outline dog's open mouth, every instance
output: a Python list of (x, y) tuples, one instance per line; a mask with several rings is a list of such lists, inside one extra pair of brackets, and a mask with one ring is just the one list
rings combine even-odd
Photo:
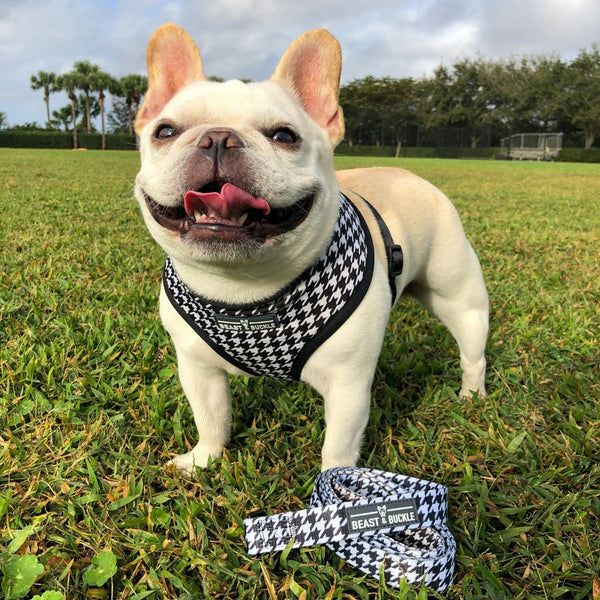
[(156, 202), (146, 194), (145, 198), (147, 206), (153, 218), (166, 229), (179, 232), (183, 236), (193, 234), (195, 239), (213, 239), (217, 238), (234, 241), (241, 237), (246, 236), (263, 240), (292, 230), (303, 222), (310, 210), (314, 199), (314, 192), (290, 206), (282, 208), (272, 208), (265, 199), (253, 196), (229, 182), (221, 186), (210, 185), (198, 191), (189, 191), (185, 194), (182, 205), (175, 207), (164, 206)]

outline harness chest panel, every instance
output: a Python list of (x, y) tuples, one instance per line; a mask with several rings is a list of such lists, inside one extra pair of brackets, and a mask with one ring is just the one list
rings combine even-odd
[(166, 294), (173, 306), (199, 336), (215, 351), (233, 365), (252, 375), (263, 375), (285, 380), (299, 380), (304, 365), (313, 352), (340, 327), (359, 304), (369, 287), (373, 273), (374, 253), (372, 239), (361, 214), (346, 197), (340, 194), (340, 211), (330, 244), (322, 256), (296, 280), (272, 297), (256, 304), (235, 306), (216, 303), (193, 293), (179, 277), (170, 258), (166, 262), (163, 275), (163, 284)]

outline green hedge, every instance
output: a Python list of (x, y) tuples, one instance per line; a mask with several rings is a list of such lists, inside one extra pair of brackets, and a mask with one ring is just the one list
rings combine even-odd
[[(20, 130), (2, 130), (0, 134), (0, 147), (29, 148), (73, 149), (73, 141), (72, 134), (63, 132), (26, 131)], [(106, 134), (106, 148), (112, 150), (136, 150), (136, 137), (125, 134)], [(79, 148), (94, 149), (101, 149), (101, 135), (97, 133), (90, 134), (82, 133), (77, 135)]]
[[(401, 148), (400, 157), (417, 158), (494, 158), (499, 155), (500, 149), (495, 147), (488, 149), (484, 148), (432, 147), (405, 147)], [(374, 146), (339, 144), (334, 153), (341, 156), (393, 157), (397, 148), (390, 146), (379, 147)], [(563, 148), (555, 160), (565, 162), (600, 163), (600, 148), (595, 147), (590, 149), (578, 148)]]
[(389, 146), (383, 146), (350, 145), (343, 143), (336, 147), (335, 152), (336, 155), (345, 156), (376, 156), (393, 157), (395, 154), (395, 147)]
[[(415, 147), (403, 146), (400, 151), (400, 157), (419, 158), (492, 158), (498, 154), (499, 148), (476, 148), (442, 147), (438, 148), (434, 147)], [(380, 147), (376, 146), (356, 145), (350, 146), (346, 144), (340, 144), (336, 149), (335, 154), (342, 156), (395, 157), (396, 146), (388, 146)]]
[(575, 162), (596, 163), (600, 163), (600, 148), (592, 148), (587, 149), (579, 148), (562, 148), (558, 156), (555, 160), (565, 162)]

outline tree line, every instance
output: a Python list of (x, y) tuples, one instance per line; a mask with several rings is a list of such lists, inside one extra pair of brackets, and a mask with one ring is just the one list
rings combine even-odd
[(562, 132), (567, 135), (584, 135), (586, 148), (591, 148), (600, 133), (600, 47), (594, 43), (590, 49), (582, 49), (572, 61), (564, 61), (559, 56), (541, 55), (494, 61), (479, 57), (456, 60), (451, 66), (439, 65), (431, 76), (420, 80), (367, 77), (353, 81), (341, 88), (340, 97), (346, 120), (346, 142), (380, 145), (391, 138), (399, 148), (415, 128), (461, 127), (468, 131), (473, 148), (477, 145), (482, 131), (492, 129), (501, 136), (517, 133)]
[[(600, 47), (594, 43), (590, 49), (582, 49), (574, 59), (566, 61), (555, 55), (529, 56), (492, 61), (479, 56), (457, 60), (451, 66), (439, 65), (430, 76), (418, 80), (413, 78), (367, 77), (351, 81), (340, 88), (340, 102), (346, 119), (346, 142), (350, 145), (359, 144), (382, 145), (392, 142), (399, 149), (418, 128), (428, 129), (458, 127), (465, 129), (473, 147), (477, 146), (482, 131), (491, 128), (499, 135), (521, 132), (542, 132), (559, 131), (569, 135), (584, 135), (586, 148), (590, 148), (600, 136)], [(92, 116), (100, 116), (102, 145), (105, 149), (105, 96), (107, 92), (114, 96), (111, 122), (113, 131), (124, 128), (132, 135), (135, 116), (147, 87), (147, 77), (135, 74), (116, 79), (88, 61), (77, 61), (70, 72), (60, 75), (41, 71), (31, 77), (31, 88), (43, 90), (48, 129), (62, 125), (73, 132), (73, 146), (77, 148), (78, 116), (84, 115), (79, 125), (89, 133), (92, 129)], [(50, 112), (50, 94), (65, 90), (70, 101), (69, 106)]]
[[(102, 149), (106, 148), (105, 102), (107, 92), (116, 97), (121, 99), (126, 110), (128, 132), (133, 136), (133, 124), (139, 105), (148, 85), (147, 77), (136, 74), (130, 74), (117, 79), (88, 61), (76, 61), (71, 71), (58, 75), (52, 72), (39, 71), (36, 75), (31, 75), (30, 82), (33, 90), (42, 89), (46, 106), (47, 128), (52, 128), (58, 124), (63, 124), (66, 130), (71, 128), (73, 136), (73, 148), (78, 149), (77, 133), (78, 129), (78, 115), (83, 114), (83, 125), (87, 134), (92, 131), (92, 117), (100, 114)], [(50, 95), (62, 91), (66, 92), (71, 104), (57, 110), (50, 112)]]

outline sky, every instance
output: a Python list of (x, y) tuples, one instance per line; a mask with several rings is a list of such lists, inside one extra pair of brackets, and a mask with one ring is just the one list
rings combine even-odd
[[(419, 79), (430, 75), (437, 66), (476, 55), (493, 60), (536, 54), (556, 54), (567, 60), (600, 39), (600, 0), (122, 0), (0, 0), (0, 108), (10, 126), (35, 121), (43, 125), (46, 121), (42, 90), (31, 90), (29, 77), (41, 70), (59, 74), (71, 70), (75, 61), (88, 60), (115, 77), (136, 73), (145, 74), (145, 47), (154, 30), (165, 22), (174, 22), (187, 30), (199, 47), (206, 73), (229, 79), (235, 78), (266, 79), (272, 74), (282, 53), (293, 40), (307, 30), (320, 27), (330, 30), (340, 41), (343, 53), (342, 83), (368, 76)], [(68, 104), (67, 94), (60, 92), (50, 96), (51, 110), (56, 110)]]

